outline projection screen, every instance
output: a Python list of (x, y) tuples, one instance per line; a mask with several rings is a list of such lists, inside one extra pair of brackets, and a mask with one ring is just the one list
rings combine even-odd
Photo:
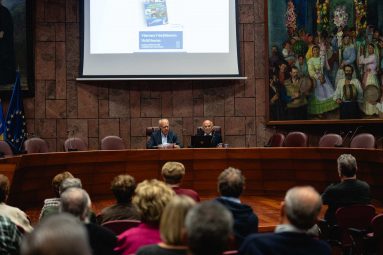
[(188, 77), (192, 78), (205, 77), (236, 77), (240, 75), (239, 65), (237, 19), (237, 0), (107, 0), (83, 0), (81, 4), (82, 23), (81, 30), (81, 57), (80, 78), (94, 78), (133, 77), (144, 78), (167, 77)]

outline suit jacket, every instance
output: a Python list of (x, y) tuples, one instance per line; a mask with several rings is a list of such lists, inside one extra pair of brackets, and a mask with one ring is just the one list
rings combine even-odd
[(232, 214), (234, 221), (233, 229), (236, 241), (237, 246), (240, 246), (245, 238), (249, 235), (258, 232), (258, 218), (253, 211), (253, 210), (249, 205), (238, 203), (219, 197), (214, 200), (224, 205)]
[[(222, 143), (222, 137), (220, 133), (218, 132), (214, 132), (213, 130), (211, 137), (212, 137), (211, 142), (212, 147), (216, 147), (219, 143)], [(199, 136), (203, 136), (205, 135), (204, 132), (200, 132), (198, 131), (196, 135)]]
[[(154, 131), (151, 135), (149, 140), (146, 145), (147, 148), (150, 149), (157, 148), (158, 145), (162, 144), (162, 141), (161, 130), (157, 130), (159, 131)], [(183, 147), (179, 140), (177, 136), (173, 131), (169, 130), (167, 137), (167, 142), (169, 143), (173, 143), (180, 146), (181, 147)]]
[(239, 254), (244, 255), (304, 255), (308, 254), (313, 255), (330, 255), (331, 251), (330, 246), (325, 242), (314, 238), (306, 234), (302, 233), (286, 232), (281, 233), (275, 233), (253, 234), (247, 237), (242, 245), (239, 250)]
[(365, 182), (360, 180), (354, 179), (350, 179), (339, 183), (328, 186), (322, 195), (323, 204), (327, 204), (328, 208), (325, 215), (325, 219), (331, 224), (336, 224), (335, 213), (338, 208), (350, 205), (357, 204), (369, 204), (371, 201), (370, 193), (370, 189), (369, 185)]

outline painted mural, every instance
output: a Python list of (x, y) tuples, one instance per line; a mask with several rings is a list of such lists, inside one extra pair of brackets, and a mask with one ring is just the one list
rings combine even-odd
[(377, 0), (268, 0), (269, 62), (269, 120), (346, 120), (383, 119), (383, 1)]

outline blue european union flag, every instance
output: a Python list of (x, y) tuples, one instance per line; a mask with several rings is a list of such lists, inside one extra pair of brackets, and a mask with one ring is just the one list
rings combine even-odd
[(20, 74), (18, 71), (16, 74), (16, 79), (13, 88), (12, 96), (9, 104), (8, 109), (5, 126), (6, 124), (4, 140), (8, 142), (12, 149), (15, 154), (21, 153), (23, 150), (23, 143), (26, 138), (26, 123), (24, 114), (24, 110), (22, 98), (22, 93), (20, 81)]
[(4, 137), (5, 127), (5, 120), (3, 115), (3, 111), (2, 102), (0, 98), (0, 140), (4, 140), (3, 135)]

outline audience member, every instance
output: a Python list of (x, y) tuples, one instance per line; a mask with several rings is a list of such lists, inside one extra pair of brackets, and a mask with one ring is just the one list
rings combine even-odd
[(15, 255), (19, 254), (20, 247), (20, 243), (22, 238), (22, 234), (18, 229), (16, 225), (7, 217), (3, 216), (0, 215), (0, 254), (5, 255)]
[[(51, 215), (59, 213), (61, 201), (61, 198), (52, 199), (52, 200), (46, 204), (44, 204), (44, 206), (40, 214), (40, 221)], [(82, 188), (82, 185), (81, 180), (72, 176), (66, 176), (61, 182), (60, 184), (57, 184), (58, 188), (58, 194), (59, 194), (63, 193), (66, 189), (73, 188)], [(60, 179), (64, 176), (59, 176)], [(69, 172), (65, 172), (68, 173), (71, 175)], [(68, 174), (63, 174), (66, 175)]]
[(228, 248), (228, 244), (232, 237), (233, 219), (231, 213), (223, 206), (221, 204), (214, 201), (207, 201), (196, 205), (188, 212), (185, 220), (185, 224), (188, 247), (192, 255), (220, 255)]
[(242, 203), (239, 198), (244, 190), (245, 184), (245, 178), (242, 174), (240, 170), (230, 167), (221, 172), (218, 178), (218, 190), (221, 196), (215, 199), (223, 205), (232, 213), (234, 221), (234, 226), (233, 228), (237, 246), (239, 246), (243, 241), (249, 234), (258, 232), (258, 217), (254, 213), (250, 206)]
[(64, 213), (53, 215), (39, 224), (34, 231), (23, 240), (21, 248), (21, 255), (91, 255), (91, 250), (89, 246), (87, 233), (85, 228), (78, 219), (69, 214)]
[(10, 186), (8, 177), (2, 174), (0, 174), (0, 215), (8, 217), (10, 220), (18, 226), (23, 228), (25, 232), (29, 232), (33, 229), (30, 223), (28, 216), (22, 211), (18, 208), (7, 205), (6, 202), (9, 194), (9, 190)]
[(74, 178), (72, 174), (67, 171), (56, 174), (52, 180), (52, 184), (53, 192), (55, 196), (54, 198), (49, 198), (44, 200), (44, 204), (42, 210), (41, 208), (40, 216), (40, 220), (45, 217), (52, 214), (57, 213), (60, 205), (60, 186), (63, 181), (68, 178)]
[(60, 208), (61, 212), (65, 212), (71, 214), (80, 220), (84, 225), (87, 231), (89, 238), (89, 243), (92, 250), (92, 255), (111, 255), (115, 254), (114, 249), (116, 245), (116, 238), (115, 234), (108, 230), (95, 224), (89, 222), (89, 213), (91, 206), (91, 201), (87, 192), (80, 188), (70, 188), (61, 193), (61, 204)]
[(195, 205), (195, 201), (189, 197), (181, 195), (173, 197), (171, 201), (167, 205), (164, 210), (160, 223), (160, 234), (162, 242), (158, 244), (145, 246), (138, 250), (137, 255), (187, 255), (187, 247), (184, 238), (183, 238), (185, 218), (188, 211)]
[(149, 149), (157, 148), (162, 147), (169, 147), (171, 146), (175, 148), (179, 148), (182, 147), (182, 146), (177, 136), (170, 128), (168, 119), (160, 119), (159, 122), (159, 126), (160, 130), (156, 131), (154, 131), (151, 135), (149, 140), (147, 143), (146, 147)]
[(279, 254), (290, 255), (304, 255), (308, 254), (315, 255), (330, 255), (331, 251), (330, 247), (326, 242), (316, 239), (306, 232), (314, 226), (317, 220), (322, 204), (320, 195), (311, 187), (307, 186), (305, 187), (295, 187), (290, 189), (286, 194), (284, 201), (281, 205), (281, 220), (282, 224), (277, 226), (274, 233), (260, 234), (253, 234), (246, 238), (239, 251), (242, 255), (275, 255)]
[(159, 224), (161, 216), (165, 207), (174, 195), (174, 191), (163, 182), (154, 179), (152, 180), (146, 180), (138, 184), (133, 197), (132, 203), (138, 210), (140, 214), (142, 223), (137, 227), (129, 229), (118, 236), (118, 244), (115, 250), (121, 255), (126, 255), (133, 254), (141, 247), (146, 245), (155, 244), (160, 242)]
[(136, 209), (132, 206), (131, 202), (134, 191), (136, 187), (136, 182), (133, 176), (127, 175), (118, 175), (112, 180), (111, 185), (111, 189), (113, 193), (116, 200), (116, 204), (102, 209), (101, 213), (97, 216), (97, 220), (99, 224), (114, 220), (140, 220), (139, 214)]
[(201, 201), (197, 192), (191, 189), (187, 189), (183, 188), (180, 187), (183, 178), (185, 174), (185, 168), (183, 164), (179, 162), (168, 162), (163, 165), (162, 170), (162, 175), (163, 179), (165, 182), (167, 184), (173, 189), (176, 194), (189, 196), (197, 202)]
[(202, 132), (197, 132), (197, 135), (202, 136), (211, 136), (211, 146), (213, 147), (217, 147), (218, 144), (222, 143), (222, 137), (220, 133), (219, 132), (215, 132), (213, 122), (209, 120), (204, 120), (202, 124)]
[(354, 204), (369, 204), (371, 200), (370, 195), (370, 189), (369, 185), (365, 182), (357, 179), (356, 175), (357, 169), (357, 163), (355, 157), (350, 154), (343, 154), (338, 157), (337, 162), (337, 169), (340, 180), (340, 183), (334, 184), (329, 185), (325, 190), (322, 195), (323, 203), (329, 205), (325, 215), (325, 220), (331, 225), (336, 223), (335, 217), (335, 213), (338, 208)]

